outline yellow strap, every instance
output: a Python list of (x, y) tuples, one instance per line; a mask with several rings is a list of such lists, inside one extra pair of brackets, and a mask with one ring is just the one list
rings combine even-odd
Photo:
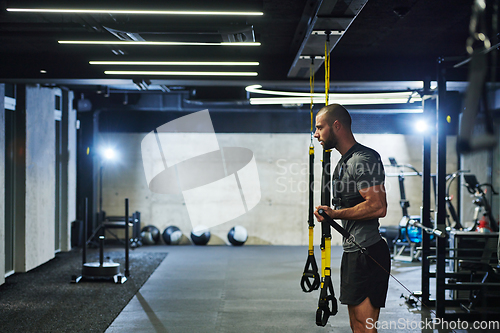
[(310, 105), (310, 128), (311, 134), (313, 131), (313, 107), (314, 99), (313, 101), (314, 89), (314, 57), (311, 58), (310, 71), (310, 98), (311, 96)]
[(326, 250), (324, 247), (321, 251), (321, 276), (323, 277), (325, 276), (325, 272), (326, 256)]
[(330, 61), (329, 48), (330, 50), (329, 43), (329, 35), (327, 32), (327, 38), (325, 44), (325, 58), (324, 62), (325, 72), (325, 105), (329, 105), (329, 98), (330, 78)]
[(325, 238), (325, 276), (329, 276), (330, 275), (331, 257), (331, 238)]
[(309, 231), (309, 253), (310, 255), (314, 254), (313, 241), (313, 235), (314, 227), (310, 226), (308, 227)]

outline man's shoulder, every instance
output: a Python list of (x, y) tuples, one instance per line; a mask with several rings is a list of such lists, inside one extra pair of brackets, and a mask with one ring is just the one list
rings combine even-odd
[(367, 160), (372, 160), (381, 161), (380, 154), (379, 156), (378, 152), (373, 149), (358, 143), (355, 149), (352, 154), (351, 159), (353, 162)]

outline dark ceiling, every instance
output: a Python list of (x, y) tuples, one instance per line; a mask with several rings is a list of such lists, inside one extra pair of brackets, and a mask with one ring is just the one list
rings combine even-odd
[[(54, 83), (73, 87), (116, 86), (141, 81), (168, 88), (176, 85), (191, 86), (244, 86), (248, 84), (260, 84), (271, 87), (305, 87), (309, 84), (308, 75), (305, 71), (310, 61), (308, 57), (324, 55), (324, 31), (332, 29), (331, 74), (332, 87), (341, 82), (421, 81), (427, 79), (435, 80), (437, 57), (466, 57), (465, 47), (473, 0), (274, 0), (202, 1), (198, 0), (170, 1), (59, 1), (55, 0), (33, 1), (0, 1), (0, 81)], [(6, 11), (7, 8), (183, 10), (261, 11), (263, 16), (216, 16), (168, 15), (31, 13)], [(148, 46), (126, 45), (73, 45), (59, 44), (58, 40), (86, 40), (129, 41), (134, 39), (147, 41), (238, 42), (260, 41), (261, 46)], [(92, 60), (167, 61), (258, 61), (260, 66), (208, 67), (129, 66), (90, 65)], [(104, 70), (214, 70), (259, 72), (255, 77), (222, 77), (127, 75), (105, 75)], [(466, 80), (466, 66), (450, 73), (450, 79)], [(317, 83), (325, 78), (321, 59), (316, 59)], [(307, 59), (300, 60), (301, 55)]]

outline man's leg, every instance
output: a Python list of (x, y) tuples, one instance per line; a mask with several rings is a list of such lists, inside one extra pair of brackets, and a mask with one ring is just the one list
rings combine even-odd
[(348, 305), (348, 309), (351, 329), (353, 333), (377, 332), (375, 325), (379, 318), (380, 308), (374, 308), (371, 303), (369, 298), (367, 297), (364, 301), (357, 305)]

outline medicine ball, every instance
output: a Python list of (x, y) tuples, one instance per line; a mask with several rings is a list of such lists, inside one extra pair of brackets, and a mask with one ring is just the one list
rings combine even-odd
[(248, 234), (246, 229), (242, 226), (237, 225), (230, 229), (230, 230), (227, 236), (229, 241), (232, 245), (238, 246), (242, 246), (247, 240), (248, 238)]
[(149, 225), (142, 228), (141, 233), (142, 243), (145, 245), (153, 245), (157, 244), (160, 240), (160, 232), (158, 228), (152, 225)]
[(205, 245), (209, 242), (211, 235), (211, 234), (207, 227), (203, 226), (196, 226), (191, 233), (191, 239), (195, 245)]
[(174, 226), (168, 226), (164, 231), (162, 235), (165, 243), (168, 245), (178, 245), (180, 242), (182, 237), (182, 233), (178, 227)]

